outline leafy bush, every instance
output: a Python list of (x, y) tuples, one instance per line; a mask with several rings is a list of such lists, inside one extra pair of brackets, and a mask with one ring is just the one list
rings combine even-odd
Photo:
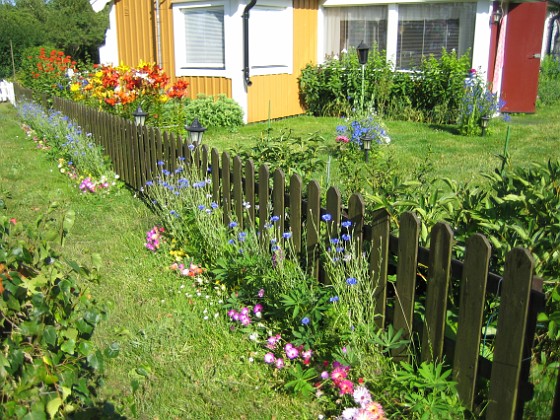
[(539, 102), (544, 105), (552, 105), (560, 102), (560, 59), (551, 55), (547, 55), (542, 62), (541, 65), (539, 80), (538, 96)]
[(218, 127), (223, 127), (232, 128), (243, 125), (243, 112), (240, 106), (234, 100), (223, 95), (219, 95), (215, 98), (211, 96), (200, 94), (197, 98), (188, 102), (186, 106), (185, 113), (186, 120), (190, 122), (198, 117), (200, 123), (207, 128)]
[(262, 135), (257, 141), (256, 145), (251, 148), (241, 148), (238, 152), (239, 156), (245, 159), (252, 159), (257, 167), (263, 164), (268, 164), (272, 172), (278, 168), (282, 169), (289, 178), (294, 173), (301, 175), (305, 183), (311, 180), (313, 175), (315, 175), (323, 168), (325, 164), (324, 160), (320, 157), (321, 150), (324, 146), (324, 139), (320, 136), (316, 134), (311, 134), (306, 138), (298, 137), (294, 137), (291, 131), (282, 131), (279, 136), (272, 136), (270, 130), (266, 135)]
[(362, 71), (355, 52), (343, 53), (338, 57), (328, 58), (323, 64), (305, 66), (299, 81), (302, 100), (309, 112), (315, 115), (328, 115), (333, 116), (350, 115), (352, 110), (373, 107), (379, 115), (393, 118), (441, 123), (455, 123), (458, 115), (458, 108), (464, 92), (463, 81), (470, 65), (469, 54), (457, 58), (456, 53), (443, 51), (440, 59), (429, 57), (424, 58), (419, 68), (411, 72), (394, 72), (391, 65), (380, 51), (372, 50), (365, 68), (364, 93), (364, 106), (362, 102)]
[(52, 205), (48, 213), (37, 221), (37, 228), (25, 227), (4, 215), (0, 215), (0, 307), (2, 314), (0, 321), (1, 342), (0, 361), (0, 418), (39, 418), (65, 416), (94, 405), (96, 389), (99, 385), (105, 357), (114, 357), (118, 352), (118, 347), (114, 345), (103, 352), (92, 343), (91, 338), (96, 326), (104, 317), (104, 310), (98, 306), (85, 285), (87, 281), (95, 280), (99, 261), (98, 257), (93, 257), (96, 268), (90, 269), (62, 259), (58, 249), (74, 222), (74, 212), (69, 210), (62, 218), (53, 217), (57, 205)]

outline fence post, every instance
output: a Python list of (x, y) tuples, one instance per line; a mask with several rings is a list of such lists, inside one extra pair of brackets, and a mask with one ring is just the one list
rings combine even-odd
[(277, 168), (273, 174), (272, 207), (273, 205), (273, 215), (279, 218), (278, 222), (275, 223), (273, 227), (275, 229), (276, 237), (279, 241), (282, 236), (284, 232), (285, 216), (285, 177), (284, 173), (281, 169)]
[(501, 287), (502, 291), (499, 309), (498, 322), (490, 384), (487, 418), (491, 420), (496, 419), (510, 420), (514, 418), (517, 402), (526, 326), (533, 270), (533, 260), (528, 250), (514, 247), (507, 255)]
[(222, 198), (223, 218), (224, 224), (228, 225), (231, 220), (230, 216), (231, 210), (231, 170), (230, 157), (228, 153), (224, 151), (222, 154)]
[(259, 205), (259, 232), (261, 233), (261, 237), (263, 241), (267, 240), (265, 232), (267, 231), (265, 227), (269, 222), (269, 213), (268, 209), (269, 203), (269, 186), (270, 172), (268, 167), (265, 163), (259, 167), (259, 181), (258, 185)]
[(211, 153), (211, 163), (212, 171), (211, 175), (212, 181), (212, 198), (215, 203), (220, 203), (221, 199), (220, 194), (220, 163), (219, 152), (216, 148), (212, 148)]
[(248, 159), (245, 164), (245, 198), (248, 204), (247, 212), (248, 214), (248, 223), (251, 228), (255, 228), (255, 207), (256, 203), (255, 196), (255, 167), (252, 159)]
[(298, 259), (301, 259), (302, 236), (302, 179), (300, 175), (294, 172), (290, 179), (290, 189), (289, 198), (290, 216), (289, 221), (292, 234), (292, 242), (294, 247), (294, 251)]
[(233, 158), (233, 195), (235, 212), (240, 231), (244, 229), (243, 224), (243, 201), (242, 174), (242, 164), (241, 159), (238, 155)]

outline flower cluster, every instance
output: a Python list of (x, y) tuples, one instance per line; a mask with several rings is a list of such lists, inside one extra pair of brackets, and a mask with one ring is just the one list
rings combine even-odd
[[(499, 113), (506, 103), (500, 98), (497, 93), (492, 92), (490, 85), (486, 82), (482, 76), (477, 73), (475, 69), (471, 69), (464, 82), (465, 93), (460, 104), (459, 119), (459, 124), (462, 134), (469, 135), (478, 134), (481, 129), (483, 119), (489, 120)], [(503, 118), (506, 122), (510, 118), (508, 114), (504, 114)]]
[(270, 365), (274, 365), (277, 369), (281, 369), (285, 367), (285, 359), (295, 361), (300, 360), (305, 365), (309, 365), (313, 356), (313, 351), (310, 349), (305, 350), (303, 345), (296, 346), (289, 342), (288, 341), (283, 348), (280, 346), (281, 334), (268, 337), (267, 341), (266, 348), (273, 351), (267, 352), (264, 356), (264, 362)]
[(353, 396), (355, 403), (359, 405), (359, 407), (346, 408), (342, 413), (340, 418), (346, 420), (382, 420), (386, 419), (383, 407), (377, 402), (373, 401), (371, 394), (365, 386), (358, 386), (353, 392)]
[[(230, 309), (227, 314), (232, 321), (240, 323), (242, 326), (246, 326), (250, 325), (252, 321), (251, 316), (251, 309), (246, 306), (237, 311), (233, 309)], [(253, 306), (252, 310), (253, 314), (256, 318), (262, 318), (263, 305), (258, 303)]]
[[(331, 365), (331, 371), (323, 370), (320, 376), (323, 380), (328, 381), (329, 384), (338, 391), (340, 395), (352, 394), (354, 391), (354, 385), (352, 381), (348, 379), (348, 375), (350, 370), (350, 366), (344, 365), (337, 361), (333, 361)], [(329, 363), (324, 361), (324, 367), (328, 367)]]
[(49, 53), (44, 48), (40, 48), (38, 55), (30, 55), (24, 58), (22, 65), (22, 74), (24, 78), (23, 82), (26, 86), (39, 91), (54, 94), (58, 96), (65, 96), (68, 89), (69, 75), (73, 75), (77, 70), (76, 63), (73, 59), (62, 51), (53, 49)]
[(336, 141), (343, 144), (352, 143), (362, 146), (364, 138), (369, 138), (378, 144), (389, 144), (391, 140), (386, 130), (379, 119), (372, 115), (368, 115), (364, 117), (357, 116), (353, 118), (345, 118), (344, 123), (336, 127), (337, 134)]
[(196, 265), (197, 264), (190, 263), (188, 267), (185, 266), (185, 264), (179, 263), (173, 263), (169, 268), (174, 271), (176, 271), (182, 275), (183, 276), (194, 277), (199, 275), (202, 274), (203, 270), (200, 266)]
[(160, 246), (163, 241), (163, 234), (166, 230), (160, 226), (155, 226), (146, 233), (146, 240), (145, 247), (152, 252), (156, 252), (160, 247)]

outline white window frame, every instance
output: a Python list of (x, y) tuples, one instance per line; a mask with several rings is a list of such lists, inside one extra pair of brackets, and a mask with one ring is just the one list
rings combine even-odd
[[(293, 6), (291, 0), (259, 0), (255, 6), (250, 10), (249, 29), (249, 64), (251, 76), (282, 74), (293, 74)], [(270, 19), (263, 22), (266, 18)]]
[[(224, 1), (187, 1), (172, 4), (174, 32), (175, 68), (176, 76), (200, 76), (229, 77), (229, 71), (228, 54), (231, 49), (228, 33), (230, 29), (230, 2), (226, 0)], [(185, 19), (184, 10), (191, 9), (209, 9), (222, 8), (224, 11), (224, 27), (223, 31), (224, 35), (224, 65), (219, 67), (206, 66), (196, 67), (187, 65), (185, 42), (186, 37), (185, 28)]]

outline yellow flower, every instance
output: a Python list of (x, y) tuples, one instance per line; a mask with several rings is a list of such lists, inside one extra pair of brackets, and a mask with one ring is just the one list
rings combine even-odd
[(79, 83), (75, 83), (70, 86), (70, 91), (72, 92), (76, 92), (80, 90), (80, 85)]

